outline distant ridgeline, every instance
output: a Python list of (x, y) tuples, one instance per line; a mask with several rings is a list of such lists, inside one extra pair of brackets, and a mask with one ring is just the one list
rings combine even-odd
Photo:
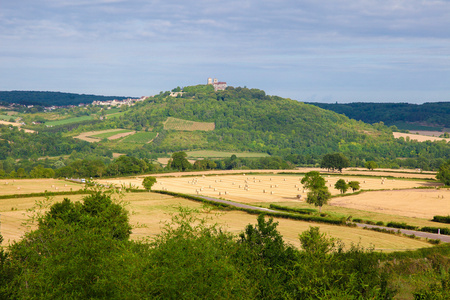
[(79, 94), (58, 92), (36, 91), (0, 91), (0, 102), (9, 103), (13, 103), (25, 105), (38, 105), (47, 107), (54, 106), (58, 106), (77, 105), (81, 103), (88, 104), (92, 103), (94, 101), (123, 100), (129, 97), (105, 96)]
[(450, 102), (425, 103), (420, 105), (404, 103), (360, 103), (360, 102), (344, 104), (311, 103), (310, 104), (345, 115), (351, 119), (360, 120), (366, 123), (374, 124), (381, 121), (390, 126), (394, 125), (401, 129), (412, 129), (407, 123), (414, 123), (422, 125), (426, 125), (431, 127), (450, 128)]

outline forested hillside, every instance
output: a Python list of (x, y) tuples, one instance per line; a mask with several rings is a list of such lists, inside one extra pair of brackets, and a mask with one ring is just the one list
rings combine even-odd
[(372, 124), (381, 121), (388, 125), (395, 125), (400, 128), (406, 123), (414, 123), (418, 124), (444, 128), (450, 128), (450, 102), (438, 102), (436, 103), (425, 103), (420, 105), (404, 103), (353, 103), (341, 104), (311, 103), (310, 104), (345, 115), (350, 118)]
[[(26, 112), (3, 109), (0, 115), (5, 120), (20, 120), (19, 126), (34, 130), (36, 133), (26, 133), (10, 125), (0, 125), (0, 173), (12, 177), (20, 173), (25, 178), (36, 168), (52, 168), (57, 176), (105, 176), (142, 173), (157, 167), (153, 160), (159, 157), (170, 157), (174, 152), (199, 150), (232, 153), (247, 152), (271, 155), (270, 159), (250, 159), (237, 158), (232, 161), (213, 161), (216, 168), (265, 168), (270, 165), (279, 168), (297, 165), (319, 166), (324, 155), (331, 153), (341, 153), (348, 158), (352, 167), (364, 167), (368, 161), (374, 161), (381, 167), (397, 168), (402, 167), (435, 170), (450, 158), (450, 144), (444, 141), (424, 142), (393, 138), (392, 129), (381, 123), (369, 124), (351, 119), (341, 114), (289, 99), (266, 95), (264, 90), (228, 87), (225, 91), (215, 92), (212, 86), (200, 85), (183, 88), (184, 93), (175, 97), (170, 96), (170, 92), (165, 92), (130, 106), (125, 105), (119, 108), (109, 108), (91, 105), (82, 107), (60, 108), (50, 112)], [(113, 159), (113, 153), (125, 154), (137, 161)], [(91, 138), (90, 142), (79, 140), (80, 133)], [(126, 137), (110, 139), (116, 133), (124, 133)], [(167, 119), (176, 123), (166, 127)]]
[[(203, 149), (264, 152), (281, 157), (290, 157), (293, 162), (300, 164), (314, 163), (326, 153), (341, 152), (348, 157), (354, 166), (362, 166), (367, 160), (384, 161), (393, 161), (398, 158), (410, 158), (416, 161), (420, 159), (437, 168), (450, 154), (450, 146), (444, 142), (430, 142), (422, 143), (393, 139), (392, 130), (381, 123), (371, 125), (358, 121), (352, 120), (345, 116), (307, 104), (274, 96), (267, 96), (263, 90), (230, 87), (223, 91), (214, 92), (212, 87), (204, 86), (186, 87), (183, 95), (176, 98), (170, 97), (168, 92), (149, 98), (144, 102), (132, 107), (116, 120), (97, 124), (96, 127), (127, 128), (131, 127), (142, 128), (149, 128), (160, 133), (153, 143), (145, 145), (144, 149), (156, 153)], [(173, 117), (192, 121), (215, 122), (215, 131), (189, 133), (185, 132), (163, 130), (162, 123), (169, 117)], [(186, 142), (181, 142), (184, 136), (188, 136)]]
[(0, 91), (0, 102), (21, 104), (24, 105), (36, 105), (49, 107), (52, 106), (58, 106), (77, 105), (81, 103), (88, 104), (92, 103), (94, 101), (105, 101), (117, 99), (118, 100), (122, 100), (129, 97), (104, 96), (81, 94), (70, 93), (54, 92), (32, 91)]

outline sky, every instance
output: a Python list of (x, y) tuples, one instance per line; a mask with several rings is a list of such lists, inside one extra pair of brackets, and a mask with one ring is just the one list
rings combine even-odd
[(0, 91), (18, 90), (55, 91), (89, 94), (139, 97), (152, 95), (175, 88), (206, 83), (209, 76), (232, 86), (262, 89), (268, 94), (309, 102), (339, 103), (358, 102), (400, 102), (417, 103), (450, 101), (450, 0), (220, 0), (13, 0), (0, 0)]

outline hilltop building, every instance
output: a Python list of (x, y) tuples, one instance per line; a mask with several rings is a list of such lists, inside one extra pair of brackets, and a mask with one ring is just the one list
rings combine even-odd
[(227, 83), (225, 82), (220, 82), (215, 78), (213, 81), (211, 77), (209, 77), (207, 83), (209, 85), (213, 85), (215, 91), (221, 90), (225, 90), (227, 86)]

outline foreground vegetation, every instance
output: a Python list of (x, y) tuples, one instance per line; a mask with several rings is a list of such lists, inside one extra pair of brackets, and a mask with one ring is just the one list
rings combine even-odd
[[(1, 254), (0, 292), (4, 299), (56, 298), (84, 299), (88, 298), (107, 299), (194, 298), (211, 299), (300, 298), (304, 299), (335, 298), (343, 299), (376, 298), (390, 299), (399, 292), (409, 294), (443, 296), (449, 290), (445, 283), (448, 278), (450, 248), (446, 245), (432, 248), (428, 250), (393, 254), (382, 254), (354, 245), (345, 250), (339, 241), (328, 238), (313, 227), (299, 235), (302, 246), (301, 251), (284, 242), (274, 221), (260, 216), (256, 225), (248, 225), (237, 237), (225, 232), (220, 227), (208, 224), (205, 219), (199, 219), (192, 210), (182, 208), (154, 239), (136, 242), (129, 240), (130, 228), (127, 214), (123, 206), (111, 200), (111, 195), (97, 191), (80, 202), (73, 202), (67, 199), (53, 205), (46, 214), (35, 214), (35, 220), (38, 227)], [(420, 277), (423, 281), (416, 290), (403, 290), (404, 285)], [(429, 284), (434, 284), (432, 289), (426, 289)]]

